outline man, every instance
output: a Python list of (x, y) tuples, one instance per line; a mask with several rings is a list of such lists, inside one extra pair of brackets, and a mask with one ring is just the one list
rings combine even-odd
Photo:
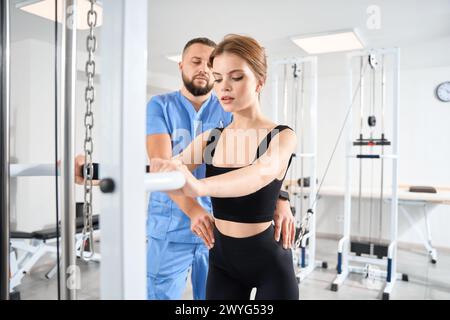
[[(148, 237), (147, 262), (148, 299), (180, 299), (184, 290), (189, 268), (191, 268), (191, 277), (194, 300), (204, 299), (208, 266), (208, 248), (214, 245), (210, 198), (204, 197), (195, 199), (183, 196), (169, 195), (163, 192), (152, 192), (149, 200), (147, 229)], [(156, 158), (169, 159), (181, 152), (200, 133), (216, 127), (226, 127), (231, 121), (231, 114), (224, 111), (216, 97), (212, 94), (213, 78), (207, 63), (210, 55), (216, 44), (207, 38), (197, 38), (189, 41), (183, 49), (182, 60), (179, 65), (183, 82), (181, 90), (153, 97), (147, 105), (147, 150), (149, 159)], [(275, 238), (278, 242), (282, 230), (284, 247), (290, 247), (294, 239), (295, 229), (288, 201), (278, 200), (275, 216)], [(192, 173), (198, 178), (204, 178), (205, 166), (201, 165)], [(193, 228), (202, 230), (203, 239), (192, 233)]]

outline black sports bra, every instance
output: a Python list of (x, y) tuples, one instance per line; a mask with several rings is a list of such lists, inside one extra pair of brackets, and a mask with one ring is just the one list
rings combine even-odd
[[(221, 198), (211, 197), (213, 213), (216, 218), (235, 222), (252, 223), (267, 222), (272, 221), (278, 196), (284, 179), (286, 175), (280, 180), (275, 179), (271, 182), (254, 193), (245, 196), (229, 198)], [(212, 130), (207, 142), (205, 149), (204, 158), (206, 165), (206, 177), (220, 175), (243, 167), (217, 167), (212, 164), (216, 146), (220, 136), (224, 128), (217, 128)], [(255, 161), (266, 151), (273, 136), (286, 129), (293, 130), (289, 127), (284, 125), (278, 125), (263, 139), (257, 150)], [(289, 167), (292, 159), (292, 154), (286, 170), (286, 173)]]

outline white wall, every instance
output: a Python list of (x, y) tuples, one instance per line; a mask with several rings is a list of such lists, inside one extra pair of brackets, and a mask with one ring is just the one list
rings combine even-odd
[[(49, 163), (54, 161), (54, 147), (53, 128), (51, 120), (54, 116), (52, 98), (54, 91), (51, 85), (53, 77), (51, 70), (52, 56), (50, 50), (43, 51), (44, 47), (40, 46), (36, 41), (23, 41), (18, 43), (13, 43), (11, 47), (11, 152), (12, 163)], [(17, 230), (30, 231), (39, 229), (55, 220), (54, 179), (47, 177), (39, 178), (26, 177), (11, 180), (12, 187), (11, 202), (14, 206), (12, 222), (16, 224)]]
[[(54, 163), (54, 59), (53, 46), (49, 43), (36, 40), (25, 40), (11, 44), (11, 155), (13, 163)], [(51, 177), (20, 177), (11, 180), (12, 190), (11, 194), (13, 230), (32, 231), (55, 226), (55, 179)], [(77, 95), (76, 100), (76, 153), (82, 153), (83, 147), (84, 92), (85, 80), (82, 72), (78, 72), (78, 78), (76, 84)], [(97, 112), (95, 116), (94, 141), (98, 141), (99, 129), (101, 122), (101, 117)], [(97, 213), (98, 201), (98, 190), (94, 190), (94, 213)], [(77, 201), (83, 201), (82, 192), (82, 187), (76, 187)], [(77, 68), (84, 71), (83, 55), (79, 56)], [(100, 146), (94, 142), (94, 161), (100, 152)], [(100, 103), (98, 91), (93, 112)], [(97, 66), (97, 71), (101, 70)]]

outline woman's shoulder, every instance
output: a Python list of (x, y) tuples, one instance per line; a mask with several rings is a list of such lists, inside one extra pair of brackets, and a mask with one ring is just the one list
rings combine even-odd
[(271, 129), (278, 132), (276, 133), (280, 133), (284, 132), (284, 133), (289, 135), (294, 134), (295, 136), (295, 132), (289, 125), (280, 123), (273, 123), (273, 129)]
[(289, 126), (285, 124), (276, 124), (273, 130), (277, 130), (277, 132), (275, 132), (279, 135), (280, 141), (281, 143), (285, 143), (289, 141), (294, 142), (295, 144), (296, 138), (296, 134), (294, 130)]
[(281, 123), (277, 123), (270, 121), (268, 121), (264, 123), (258, 128), (258, 130), (262, 130), (266, 132), (266, 134), (271, 136), (272, 138), (279, 134), (282, 134), (279, 136), (288, 137), (295, 137), (295, 133), (293, 129), (289, 126), (286, 124)]
[(275, 128), (277, 128), (282, 131), (288, 129), (291, 131), (294, 131), (289, 125), (285, 124), (277, 124), (276, 123)]

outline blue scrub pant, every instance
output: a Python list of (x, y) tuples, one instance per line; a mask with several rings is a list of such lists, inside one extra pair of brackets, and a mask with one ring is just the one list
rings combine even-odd
[(181, 243), (149, 237), (147, 247), (147, 294), (149, 300), (180, 300), (186, 286), (187, 276), (189, 268), (192, 267), (191, 275), (191, 279), (193, 290), (193, 296), (194, 300), (204, 300), (206, 291), (206, 283), (208, 271), (208, 250), (203, 243)]

